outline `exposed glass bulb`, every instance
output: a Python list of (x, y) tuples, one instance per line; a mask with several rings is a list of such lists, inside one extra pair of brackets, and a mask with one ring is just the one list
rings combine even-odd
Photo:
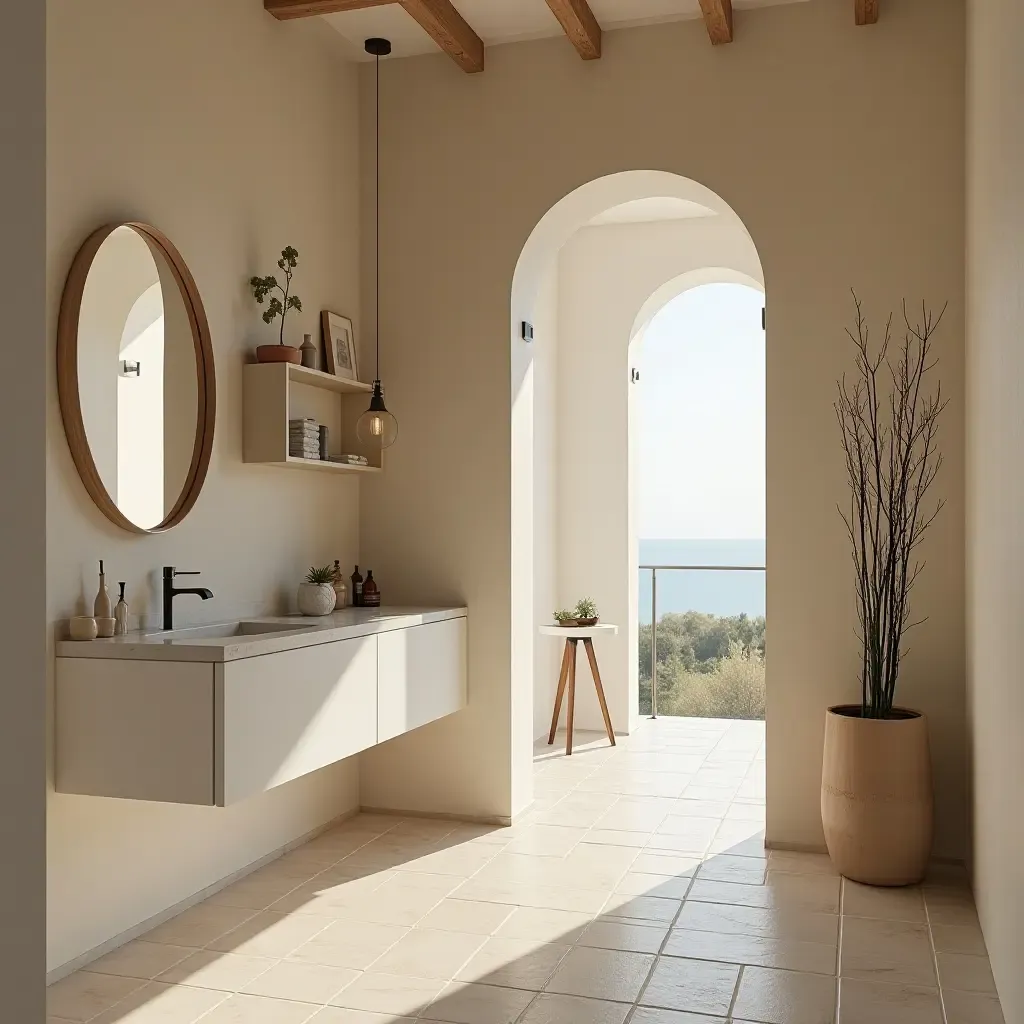
[(377, 379), (373, 385), (373, 390), (368, 410), (360, 416), (356, 426), (357, 437), (361, 443), (377, 450), (382, 450), (394, 444), (398, 434), (398, 421), (387, 409), (384, 402), (381, 382)]

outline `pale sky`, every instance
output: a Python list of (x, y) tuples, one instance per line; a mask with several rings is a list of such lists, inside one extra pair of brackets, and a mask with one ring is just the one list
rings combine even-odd
[(765, 538), (765, 336), (761, 328), (762, 291), (742, 285), (714, 283), (689, 290), (668, 303), (650, 322), (633, 362), (640, 372), (636, 395), (638, 532), (639, 538), (736, 539)]

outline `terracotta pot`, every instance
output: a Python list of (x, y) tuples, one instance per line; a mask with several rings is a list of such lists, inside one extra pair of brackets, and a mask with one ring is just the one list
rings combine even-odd
[(576, 621), (576, 625), (580, 627), (590, 627), (595, 626), (598, 622), (598, 617), (589, 617), (587, 618), (578, 618)]
[(282, 362), (301, 363), (301, 353), (299, 349), (285, 345), (275, 344), (257, 346), (256, 351), (257, 361), (261, 363)]
[(923, 879), (931, 850), (933, 830), (933, 795), (927, 719), (916, 711), (894, 707), (892, 719), (862, 719), (860, 705), (841, 705), (829, 709), (826, 714), (821, 793), (822, 822), (829, 854), (836, 868), (848, 878), (871, 885), (896, 886), (915, 884)]
[(300, 614), (307, 616), (322, 616), (330, 614), (335, 609), (336, 595), (333, 586), (329, 584), (323, 584), (301, 583), (298, 589), (297, 603)]

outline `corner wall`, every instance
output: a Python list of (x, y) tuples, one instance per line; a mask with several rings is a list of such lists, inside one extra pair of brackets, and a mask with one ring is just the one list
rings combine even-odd
[[(253, 344), (274, 339), (277, 328), (264, 326), (246, 285), (249, 276), (272, 269), (282, 247), (294, 244), (301, 256), (295, 284), (305, 309), (288, 327), (295, 344), (304, 330), (319, 336), (319, 310), (328, 308), (357, 317), (359, 312), (357, 91), (354, 66), (341, 60), (335, 33), (320, 22), (281, 24), (252, 0), (175, 0), (174, 4), (116, 0), (49, 0), (48, 90), (47, 360), (49, 364), (47, 438), (47, 620), (53, 625), (92, 604), (97, 559), (105, 558), (110, 581), (126, 580), (130, 608), (152, 624), (159, 614), (159, 573), (163, 563), (200, 571), (214, 601), (180, 600), (176, 612), (182, 622), (220, 621), (290, 608), (301, 573), (312, 563), (358, 561), (358, 482), (311, 472), (289, 472), (242, 464), (242, 367)], [(210, 322), (216, 360), (218, 399), (215, 447), (204, 492), (183, 524), (163, 535), (142, 538), (117, 530), (94, 508), (74, 470), (61, 424), (53, 372), (54, 330), (65, 276), (77, 247), (96, 226), (116, 218), (150, 221), (177, 245), (196, 279)], [(49, 794), (49, 967), (58, 967), (357, 805), (358, 768), (354, 758), (225, 810)], [(42, 569), (38, 561), (32, 571), (11, 576), (29, 587)], [(35, 436), (21, 426), (9, 434)]]
[[(773, 639), (768, 661), (768, 835), (771, 842), (821, 847), (820, 766), (825, 707), (857, 694), (857, 661), (849, 556), (836, 507), (847, 487), (832, 411), (834, 382), (852, 362), (842, 331), (851, 318), (850, 286), (856, 286), (877, 323), (905, 297), (951, 304), (939, 344), (944, 386), (952, 400), (944, 426), (941, 490), (949, 502), (928, 540), (929, 565), (917, 591), (917, 611), (929, 617), (914, 638), (901, 699), (925, 709), (931, 722), (939, 802), (936, 853), (957, 858), (964, 853), (963, 447), (963, 3), (907, 0), (889, 5), (877, 26), (856, 27), (846, 3), (813, 2), (746, 11), (733, 45), (712, 48), (699, 20), (607, 33), (602, 59), (583, 63), (562, 38), (491, 48), (485, 73), (467, 77), (441, 54), (388, 62), (382, 66), (382, 370), (403, 432), (385, 475), (363, 491), (363, 559), (410, 597), (465, 600), (470, 608), (470, 707), (373, 755), (383, 783), (374, 793), (386, 806), (512, 814), (515, 773), (529, 774), (529, 752), (512, 749), (512, 621), (510, 285), (523, 248), (542, 216), (571, 191), (601, 176), (638, 168), (676, 172), (716, 191), (740, 217), (758, 248), (770, 301), (767, 367), (768, 607)], [(372, 103), (372, 82), (366, 72), (365, 109)]]
[(1020, 970), (1024, 936), (1024, 830), (1020, 786), (1024, 771), (1024, 699), (1020, 648), (1021, 622), (1024, 617), (1024, 485), (1021, 474), (1024, 428), (1021, 398), (1024, 356), (1024, 129), (1019, 106), (1024, 87), (1024, 9), (1013, 0), (972, 0), (968, 7), (968, 222), (967, 467), (968, 657), (974, 887), (977, 905), (1007, 1024), (1024, 1022), (1024, 978)]
[(0, 986), (4, 1020), (37, 1024), (45, 1017), (45, 689), (46, 667), (45, 613), (46, 559), (45, 514), (46, 335), (45, 244), (46, 218), (46, 21), (44, 4), (20, 4), (4, 11), (4, 30), (0, 37), (0, 127), (5, 151), (0, 162), (0, 222), (3, 226), (0, 272), (7, 296), (3, 333), (9, 364), (0, 378), (0, 470), (4, 491), (0, 515), (0, 557), (8, 583), (0, 595), (0, 641), (5, 651), (0, 686), (0, 842), (3, 852), (0, 879)]

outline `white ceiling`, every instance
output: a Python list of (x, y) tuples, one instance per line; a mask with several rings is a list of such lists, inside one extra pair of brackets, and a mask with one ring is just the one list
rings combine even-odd
[(651, 197), (631, 201), (609, 208), (591, 219), (589, 223), (593, 225), (636, 223), (709, 217), (716, 216), (715, 211), (695, 202), (675, 197)]
[[(544, 0), (453, 0), (457, 9), (487, 45), (562, 35), (562, 30)], [(382, 36), (392, 41), (395, 56), (406, 56), (437, 51), (436, 44), (397, 3), (325, 16), (325, 20), (344, 38), (351, 56), (357, 59), (371, 59), (362, 50), (363, 39), (373, 36)], [(699, 0), (589, 0), (592, 9), (603, 30), (697, 18), (701, 16)], [(797, 2), (804, 0), (733, 0), (734, 8), (738, 10)]]

